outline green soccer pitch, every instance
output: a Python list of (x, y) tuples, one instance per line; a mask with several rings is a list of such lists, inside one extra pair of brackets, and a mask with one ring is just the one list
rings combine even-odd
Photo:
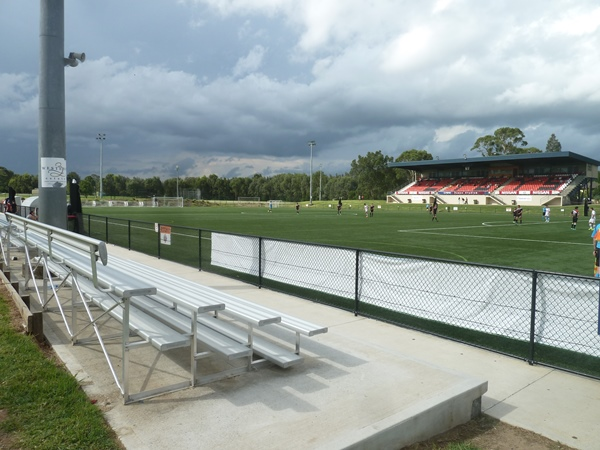
[(341, 216), (337, 214), (335, 203), (316, 203), (310, 208), (303, 202), (297, 214), (293, 203), (269, 211), (267, 207), (242, 207), (227, 205), (177, 208), (119, 207), (88, 207), (83, 210), (87, 214), (169, 225), (175, 225), (212, 230), (346, 247), (378, 250), (395, 253), (578, 275), (592, 276), (593, 264), (591, 233), (588, 229), (588, 218), (581, 216), (576, 231), (571, 230), (570, 207), (553, 207), (551, 220), (548, 224), (542, 220), (541, 207), (524, 208), (523, 224), (513, 225), (510, 207), (469, 205), (456, 207), (440, 205), (437, 222), (432, 220), (424, 205), (387, 205), (381, 202), (375, 209), (373, 217), (365, 217), (362, 201), (345, 202)]

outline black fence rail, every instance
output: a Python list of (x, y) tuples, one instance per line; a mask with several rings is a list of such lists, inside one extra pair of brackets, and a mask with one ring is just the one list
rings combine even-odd
[(600, 312), (600, 280), (594, 278), (418, 257), (414, 256), (249, 236), (184, 227), (85, 215), (88, 235), (129, 249), (237, 279), (242, 281), (344, 309), (357, 315), (366, 316), (520, 358), (531, 363), (537, 363), (600, 379), (600, 330), (598, 324)]

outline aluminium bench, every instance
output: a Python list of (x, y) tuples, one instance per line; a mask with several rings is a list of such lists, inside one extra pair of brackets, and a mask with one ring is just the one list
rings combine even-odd
[[(230, 295), (182, 278), (173, 276), (157, 269), (152, 269), (147, 266), (112, 256), (111, 263), (124, 272), (131, 273), (153, 280), (157, 287), (157, 294), (151, 297), (169, 307), (169, 303), (161, 297), (166, 294), (187, 296), (190, 302), (224, 302), (225, 310), (214, 311), (214, 316), (198, 315), (197, 320), (202, 330), (210, 330), (221, 334), (240, 343), (244, 343), (251, 349), (253, 353), (262, 359), (252, 359), (252, 366), (260, 365), (266, 360), (283, 368), (287, 368), (302, 362), (303, 358), (296, 353), (290, 351), (256, 334), (255, 330), (264, 328), (268, 325), (278, 325), (281, 321), (280, 313), (275, 311), (261, 308), (249, 302), (234, 309), (228, 308), (226, 304), (236, 298)], [(170, 324), (177, 320), (176, 314), (165, 314), (163, 309), (156, 317), (168, 318)], [(136, 302), (137, 306), (152, 314), (148, 307)], [(227, 320), (224, 316), (234, 320)]]
[(236, 318), (244, 318), (249, 314), (267, 317), (271, 316), (281, 318), (276, 322), (271, 322), (295, 333), (295, 353), (300, 355), (300, 335), (311, 337), (328, 331), (327, 327), (321, 326), (310, 322), (257, 304), (206, 286), (203, 286), (183, 278), (172, 276), (152, 267), (118, 258), (113, 257), (111, 262), (126, 270), (134, 270), (140, 274), (144, 274), (146, 278), (154, 280), (159, 286), (157, 290), (161, 291), (161, 286), (166, 283), (189, 292), (189, 295), (196, 299), (218, 299), (225, 303), (226, 307), (220, 314)]
[[(182, 335), (167, 332), (173, 328), (179, 333), (195, 336), (197, 343), (203, 345), (213, 352), (222, 355), (228, 359), (247, 358), (248, 362), (244, 370), (258, 365), (260, 361), (253, 358), (254, 353), (267, 356), (265, 359), (287, 368), (299, 359), (287, 356), (284, 351), (258, 339), (256, 352), (251, 332), (243, 340), (239, 331), (235, 333), (223, 333), (221, 329), (205, 326), (199, 319), (195, 329), (190, 323), (194, 314), (197, 320), (199, 315), (208, 312), (215, 314), (226, 307), (217, 299), (200, 298), (193, 301), (189, 299), (189, 292), (180, 290), (171, 285), (159, 294), (155, 290), (151, 294), (130, 296), (135, 302), (134, 308), (130, 307), (131, 330), (152, 344), (161, 351), (185, 345)], [(131, 282), (155, 284), (156, 280), (140, 277), (137, 270), (126, 270), (114, 264), (97, 267), (95, 274), (98, 286), (105, 290), (112, 291), (117, 287)], [(77, 267), (79, 274), (91, 279), (94, 274), (86, 266), (86, 256), (83, 252), (65, 248), (61, 243), (54, 243), (52, 250), (53, 271), (59, 273), (61, 267), (65, 267), (63, 278), (68, 279), (68, 268)], [(117, 309), (113, 309), (117, 303), (108, 292), (98, 292), (94, 287), (80, 279), (78, 289), (85, 287), (80, 294), (90, 300), (121, 322), (122, 318)], [(253, 328), (281, 321), (279, 317), (272, 314), (258, 314), (250, 310), (246, 312), (238, 312), (237, 317)], [(27, 238), (45, 252), (50, 252), (43, 237), (31, 232)], [(219, 373), (199, 379), (200, 382), (217, 379)], [(142, 312), (153, 319), (142, 319), (143, 327), (137, 326)], [(195, 360), (207, 356), (206, 352), (200, 353), (195, 352)], [(220, 375), (229, 377), (233, 372), (242, 373), (238, 370), (232, 370)], [(172, 314), (172, 310), (186, 313), (180, 314)], [(151, 334), (153, 328), (155, 333)]]
[[(76, 343), (81, 331), (91, 325), (100, 345), (114, 379), (126, 403), (139, 400), (194, 385), (196, 374), (196, 340), (191, 333), (182, 333), (131, 305), (131, 297), (145, 297), (156, 293), (156, 289), (146, 280), (138, 280), (106, 266), (96, 266), (96, 260), (107, 262), (104, 243), (66, 231), (57, 229), (25, 219), (8, 217), (13, 226), (13, 237), (24, 243), (31, 277), (35, 281), (33, 265), (41, 262), (44, 272), (44, 291), (41, 295), (36, 282), (34, 286), (44, 308), (47, 303), (46, 289), (49, 279), (51, 289), (71, 340)], [(190, 380), (133, 394), (129, 391), (129, 349), (149, 344), (161, 352), (192, 345)], [(122, 324), (122, 378), (117, 375), (104, 343), (100, 329), (107, 314)], [(61, 280), (59, 287), (69, 285), (72, 289), (70, 300), (72, 316), (69, 322), (53, 281), (55, 277)], [(81, 306), (85, 309), (89, 323), (82, 330), (78, 330), (77, 310)], [(91, 305), (98, 307), (102, 312), (99, 317), (92, 312)], [(134, 342), (129, 341), (130, 335), (138, 336), (141, 340)], [(224, 306), (212, 304), (210, 310), (218, 310)], [(33, 249), (37, 250), (35, 259), (30, 257)], [(189, 315), (193, 317), (198, 312), (192, 310)], [(178, 306), (186, 307), (187, 303), (183, 302)]]

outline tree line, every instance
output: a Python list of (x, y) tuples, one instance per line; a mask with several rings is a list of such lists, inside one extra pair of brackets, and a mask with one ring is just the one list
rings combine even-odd
[[(287, 173), (270, 176), (255, 174), (250, 177), (223, 178), (213, 174), (208, 176), (173, 178), (162, 180), (156, 176), (148, 178), (132, 177), (109, 173), (104, 176), (102, 181), (103, 197), (112, 198), (120, 197), (145, 198), (156, 196), (176, 197), (178, 190), (181, 197), (184, 191), (200, 192), (201, 198), (207, 200), (236, 200), (240, 197), (259, 197), (263, 199), (275, 199), (289, 202), (310, 201), (310, 175), (303, 173)], [(350, 172), (339, 175), (329, 175), (321, 171), (313, 172), (312, 189), (313, 201), (320, 200), (349, 199), (361, 197), (372, 199), (385, 199), (388, 192), (410, 181), (411, 175), (406, 170), (386, 168), (389, 161), (430, 160), (434, 158), (427, 151), (414, 149), (403, 152), (397, 159), (385, 154), (380, 150), (368, 153), (352, 161)], [(16, 174), (5, 168), (0, 166), (0, 192), (7, 192), (10, 185), (17, 193), (29, 194), (38, 186), (38, 175)], [(70, 172), (67, 177), (69, 183), (74, 179), (79, 183), (82, 197), (97, 197), (99, 193), (99, 175), (93, 174), (82, 178), (75, 172)]]
[[(132, 177), (109, 173), (103, 177), (103, 196), (108, 198), (125, 197), (133, 198), (168, 197), (183, 196), (184, 191), (200, 192), (200, 198), (207, 200), (236, 200), (240, 197), (259, 197), (264, 200), (274, 199), (290, 202), (310, 201), (310, 175), (303, 173), (289, 173), (266, 176), (256, 174), (250, 177), (223, 178), (213, 174), (208, 176), (161, 179), (156, 176), (148, 178)], [(379, 150), (360, 155), (352, 161), (349, 172), (339, 175), (329, 175), (319, 170), (313, 173), (312, 187), (313, 201), (324, 200), (365, 198), (372, 199), (385, 199), (388, 193), (415, 180), (413, 171), (386, 167), (391, 162), (433, 160), (433, 156), (426, 150), (412, 149), (403, 152), (395, 159)], [(471, 150), (479, 152), (484, 156), (492, 156), (523, 153), (537, 153), (542, 151), (534, 147), (527, 147), (524, 133), (518, 128), (503, 127), (496, 130), (493, 135), (484, 136), (477, 139)], [(38, 186), (38, 175), (16, 174), (0, 166), (0, 192), (8, 192), (8, 186), (13, 187), (17, 193), (28, 194)], [(73, 178), (79, 183), (81, 195), (88, 198), (99, 196), (99, 176), (94, 174), (81, 178), (76, 172), (70, 172), (67, 178), (70, 183)], [(546, 147), (547, 152), (561, 151), (561, 145), (553, 133)]]

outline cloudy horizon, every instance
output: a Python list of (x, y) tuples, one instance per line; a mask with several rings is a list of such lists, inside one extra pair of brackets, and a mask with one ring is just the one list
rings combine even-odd
[[(600, 68), (600, 6), (590, 0), (480, 2), (475, 0), (400, 1), (330, 0), (144, 0), (89, 2), (65, 0), (65, 52), (86, 52), (86, 61), (75, 68), (65, 67), (67, 168), (83, 177), (99, 173), (99, 133), (105, 133), (103, 172), (129, 176), (171, 178), (178, 172), (180, 177), (216, 174), (223, 177), (309, 172), (310, 140), (315, 140), (312, 168), (330, 174), (348, 173), (352, 159), (378, 150), (395, 158), (408, 149), (424, 149), (440, 160), (480, 156), (470, 150), (477, 138), (505, 126), (521, 128), (529, 145), (545, 150), (548, 138), (554, 133), (565, 150), (598, 159), (600, 92), (596, 68)], [(38, 173), (39, 2), (0, 1), (0, 127), (1, 165), (17, 173)]]

